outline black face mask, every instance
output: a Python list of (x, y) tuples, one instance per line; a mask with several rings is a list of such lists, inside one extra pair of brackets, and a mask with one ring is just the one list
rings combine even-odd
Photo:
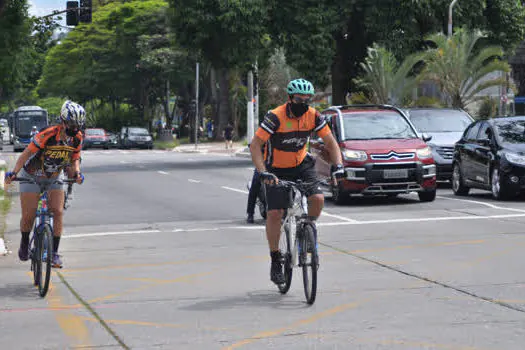
[(291, 102), (291, 110), (294, 116), (298, 118), (299, 117), (300, 117), (308, 111), (309, 105), (305, 103), (299, 103)]
[(76, 128), (66, 128), (65, 131), (66, 135), (70, 137), (72, 137), (76, 136), (79, 130)]

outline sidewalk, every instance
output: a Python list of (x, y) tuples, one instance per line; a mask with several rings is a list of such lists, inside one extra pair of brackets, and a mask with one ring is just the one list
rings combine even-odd
[(174, 152), (187, 153), (197, 153), (214, 154), (229, 155), (250, 158), (250, 153), (249, 148), (241, 142), (234, 142), (231, 149), (226, 149), (225, 142), (210, 142), (206, 143), (199, 143), (195, 149), (195, 144), (186, 144), (178, 146), (173, 149)]

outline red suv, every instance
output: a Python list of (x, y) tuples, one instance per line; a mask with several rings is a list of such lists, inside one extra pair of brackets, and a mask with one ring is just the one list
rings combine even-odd
[[(432, 138), (425, 134), (418, 138), (415, 128), (401, 110), (395, 107), (386, 105), (350, 105), (330, 107), (322, 113), (331, 128), (341, 150), (346, 174), (346, 178), (336, 186), (331, 186), (331, 190), (335, 204), (343, 204), (350, 194), (377, 195), (385, 195), (393, 197), (401, 193), (417, 192), (421, 201), (427, 202), (434, 201), (436, 194), (436, 168), (431, 150), (425, 143)], [(319, 175), (328, 177), (330, 173), (330, 159), (321, 139), (313, 139), (310, 143), (310, 151), (316, 159), (316, 168)]]

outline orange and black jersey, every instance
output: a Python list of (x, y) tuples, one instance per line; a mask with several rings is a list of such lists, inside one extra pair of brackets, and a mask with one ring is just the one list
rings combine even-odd
[(256, 133), (258, 137), (267, 143), (267, 148), (265, 154), (265, 160), (267, 165), (272, 168), (293, 168), (299, 166), (303, 161), (307, 154), (306, 146), (311, 133), (315, 131), (320, 137), (324, 137), (330, 133), (330, 128), (321, 117), (319, 112), (310, 106), (308, 110), (304, 115), (299, 118), (291, 118), (290, 104), (286, 103), (268, 112)]
[(37, 176), (44, 176), (51, 177), (58, 176), (63, 169), (74, 161), (80, 159), (80, 153), (82, 146), (82, 136), (80, 132), (73, 137), (66, 137), (66, 141), (62, 141), (60, 136), (62, 129), (62, 125), (57, 125), (46, 128), (35, 135), (28, 148), (33, 154), (23, 167), (29, 174)]

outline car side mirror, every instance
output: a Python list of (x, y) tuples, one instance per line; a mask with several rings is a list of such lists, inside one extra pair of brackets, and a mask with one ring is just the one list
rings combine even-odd
[(425, 142), (427, 142), (431, 140), (432, 138), (433, 137), (427, 134), (428, 133), (423, 133), (422, 136), (422, 140)]
[(491, 145), (491, 139), (489, 138), (484, 138), (486, 139), (481, 139), (480, 142), (481, 145), (487, 147)]

